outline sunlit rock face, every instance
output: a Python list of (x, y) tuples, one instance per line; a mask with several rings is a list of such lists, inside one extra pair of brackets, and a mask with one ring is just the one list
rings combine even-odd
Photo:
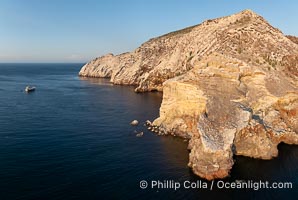
[(155, 91), (163, 91), (163, 99), (160, 111), (160, 116), (152, 124), (167, 134), (176, 135), (190, 139), (189, 146), (190, 151), (189, 164), (195, 174), (207, 179), (223, 178), (228, 176), (234, 162), (233, 155), (242, 155), (256, 158), (269, 159), (278, 155), (277, 145), (281, 142), (298, 145), (298, 46), (295, 42), (297, 37), (284, 36), (282, 32), (272, 26), (260, 16), (248, 10), (226, 17), (206, 21), (199, 25), (174, 32), (149, 40), (134, 51), (115, 56), (111, 54), (95, 59), (82, 67), (79, 76), (102, 77), (109, 78), (113, 84), (136, 85), (136, 92)]
[(298, 144), (297, 126), (298, 100), (297, 85), (288, 77), (275, 70), (265, 70), (257, 66), (250, 65), (238, 59), (229, 57), (218, 53), (214, 53), (201, 60), (199, 64), (187, 73), (181, 76), (169, 80), (164, 83), (163, 101), (160, 110), (160, 117), (152, 123), (166, 130), (167, 134), (173, 134), (189, 138), (190, 157), (189, 165), (196, 174), (207, 179), (223, 178), (228, 175), (232, 167), (234, 154), (264, 159), (270, 159), (278, 154), (277, 145), (281, 142), (292, 144)]

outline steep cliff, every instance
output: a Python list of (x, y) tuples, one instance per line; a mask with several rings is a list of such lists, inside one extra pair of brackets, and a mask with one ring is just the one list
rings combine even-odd
[(155, 38), (150, 40), (139, 47), (135, 51), (115, 56), (111, 54), (95, 59), (82, 67), (79, 76), (108, 77), (113, 84), (136, 85), (136, 92), (152, 91), (156, 90), (163, 91), (163, 99), (160, 111), (160, 117), (154, 121), (153, 125), (166, 134), (178, 135), (190, 139), (189, 146), (190, 152), (189, 165), (196, 174), (207, 179), (222, 178), (228, 175), (233, 165), (233, 155), (241, 155), (264, 159), (270, 159), (278, 154), (277, 145), (281, 142), (292, 144), (298, 144), (298, 49), (295, 37), (287, 37), (280, 31), (272, 26), (260, 16), (248, 9), (239, 13), (226, 17), (206, 21), (201, 24)]
[(183, 74), (191, 69), (203, 56), (208, 55), (215, 51), (221, 53), (244, 60), (252, 64), (263, 65), (270, 65), (274, 67), (282, 60), (283, 56), (295, 53), (297, 53), (298, 46), (292, 42), (287, 38), (277, 29), (271, 26), (260, 16), (249, 10), (245, 10), (237, 14), (222, 18), (212, 20), (208, 20), (199, 25), (191, 27), (164, 35), (150, 40), (139, 47), (135, 51), (114, 56), (111, 54), (97, 58), (83, 66), (79, 74), (80, 76), (101, 77), (105, 77), (110, 78), (112, 83), (116, 84), (131, 85), (137, 85), (136, 91), (150, 91), (155, 90), (162, 91), (162, 83), (167, 80), (176, 76)]
[(281, 142), (292, 144), (298, 144), (297, 128), (298, 124), (298, 93), (297, 84), (290, 78), (276, 70), (269, 70), (250, 65), (238, 59), (217, 53), (213, 53), (200, 61), (198, 65), (184, 75), (176, 77), (164, 83), (163, 100), (160, 110), (160, 117), (152, 123), (168, 134), (190, 138), (189, 149), (191, 150), (190, 154), (189, 165), (195, 173), (207, 179), (222, 178), (226, 177), (233, 166), (233, 154), (265, 159), (270, 159), (278, 154), (277, 145)]

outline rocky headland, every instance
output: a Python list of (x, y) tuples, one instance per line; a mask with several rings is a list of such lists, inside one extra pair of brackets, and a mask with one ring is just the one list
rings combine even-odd
[(289, 144), (298, 144), (298, 50), (297, 37), (284, 35), (281, 31), (273, 27), (262, 17), (250, 10), (245, 10), (239, 13), (229, 16), (206, 21), (201, 24), (167, 34), (150, 40), (132, 52), (116, 55), (109, 54), (95, 59), (83, 66), (79, 74), (80, 76), (109, 78), (113, 84), (136, 85), (135, 92), (163, 91), (163, 98), (159, 117), (152, 122), (155, 131), (164, 134), (180, 136), (189, 139), (189, 165), (194, 173), (209, 180), (228, 176), (234, 163), (233, 156), (240, 155), (263, 159), (270, 159), (278, 155), (277, 145), (282, 142)]

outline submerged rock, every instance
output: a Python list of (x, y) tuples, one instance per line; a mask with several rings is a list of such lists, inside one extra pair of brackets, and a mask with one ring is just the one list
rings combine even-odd
[(141, 132), (137, 134), (136, 133), (136, 137), (142, 137), (144, 133), (142, 132)]

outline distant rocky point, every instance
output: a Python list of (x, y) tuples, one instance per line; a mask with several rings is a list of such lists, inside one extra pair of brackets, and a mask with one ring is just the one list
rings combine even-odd
[(164, 133), (175, 135), (190, 139), (189, 146), (190, 151), (189, 164), (194, 173), (209, 180), (228, 176), (234, 163), (233, 156), (240, 155), (264, 159), (270, 159), (278, 155), (277, 145), (281, 142), (289, 144), (298, 144), (298, 50), (297, 37), (284, 35), (281, 31), (273, 27), (262, 17), (250, 10), (245, 10), (239, 13), (229, 16), (206, 21), (201, 24), (167, 34), (150, 40), (132, 52), (116, 55), (109, 54), (93, 60), (83, 66), (79, 74), (81, 76), (110, 78), (113, 84), (136, 85), (135, 92), (158, 91), (163, 91), (163, 99), (160, 111), (160, 117), (151, 124)]

